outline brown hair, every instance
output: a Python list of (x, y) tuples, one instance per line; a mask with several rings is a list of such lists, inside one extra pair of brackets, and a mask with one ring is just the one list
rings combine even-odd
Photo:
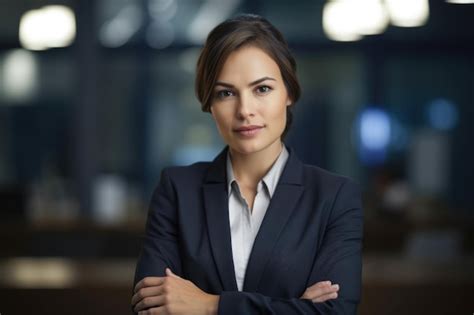
[(209, 34), (197, 62), (197, 67), (195, 83), (195, 89), (196, 95), (201, 104), (202, 111), (209, 112), (212, 100), (213, 89), (218, 76), (227, 58), (232, 52), (245, 45), (253, 45), (263, 50), (278, 64), (288, 95), (292, 102), (287, 108), (287, 122), (281, 138), (284, 138), (290, 127), (292, 120), (292, 114), (291, 109), (299, 98), (301, 91), (296, 74), (296, 64), (295, 60), (291, 54), (286, 41), (280, 31), (273, 26), (269, 21), (262, 17), (254, 14), (243, 14), (225, 21), (215, 27)]

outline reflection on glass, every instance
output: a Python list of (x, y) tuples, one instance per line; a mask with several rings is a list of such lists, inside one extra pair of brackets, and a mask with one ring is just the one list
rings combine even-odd
[(120, 9), (118, 13), (113, 17), (105, 22), (100, 29), (99, 35), (99, 39), (102, 44), (107, 47), (120, 47), (127, 43), (140, 28), (143, 21), (142, 13), (137, 3), (131, 2)]

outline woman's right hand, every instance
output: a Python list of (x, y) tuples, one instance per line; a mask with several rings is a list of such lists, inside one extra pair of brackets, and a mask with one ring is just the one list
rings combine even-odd
[(303, 299), (310, 299), (314, 303), (319, 303), (324, 302), (331, 299), (336, 299), (338, 295), (339, 285), (337, 284), (331, 284), (331, 281), (321, 281), (314, 284), (306, 289), (304, 293), (300, 298)]

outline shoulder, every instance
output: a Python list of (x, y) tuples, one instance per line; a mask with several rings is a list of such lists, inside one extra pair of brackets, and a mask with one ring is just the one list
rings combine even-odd
[(161, 177), (165, 177), (169, 179), (169, 180), (173, 182), (190, 181), (197, 181), (201, 182), (207, 172), (207, 171), (211, 164), (211, 162), (197, 162), (190, 165), (182, 166), (171, 166), (163, 168), (161, 175)]
[(352, 185), (359, 186), (359, 184), (353, 179), (347, 176), (335, 173), (325, 169), (318, 166), (308, 164), (304, 164), (303, 166), (305, 181), (310, 181), (319, 183), (324, 184), (324, 186), (334, 187), (338, 187), (342, 185)]
[(198, 162), (193, 164), (185, 166), (172, 166), (164, 167), (161, 171), (161, 173), (153, 190), (153, 196), (157, 194), (163, 194), (170, 197), (175, 196), (181, 192), (197, 191), (195, 190), (201, 186), (204, 177), (211, 163), (209, 162)]
[(304, 181), (306, 187), (314, 190), (319, 196), (323, 196), (331, 198), (343, 197), (349, 195), (360, 196), (361, 192), (360, 184), (352, 178), (339, 174), (330, 171), (314, 165), (305, 164), (303, 165)]
[(330, 224), (338, 221), (336, 220), (346, 220), (352, 225), (360, 223), (363, 217), (363, 210), (361, 189), (359, 183), (349, 177), (334, 173), (319, 167), (305, 164), (304, 167), (304, 173), (305, 191), (315, 198), (319, 204), (322, 204), (327, 211), (328, 221)]
[(355, 190), (359, 189), (359, 184), (349, 177), (330, 171), (319, 166), (305, 163), (299, 157), (295, 149), (291, 146), (287, 146), (289, 154), (288, 162), (285, 168), (285, 180), (289, 179), (290, 183), (302, 184), (307, 192), (323, 197), (332, 196), (338, 193), (344, 187)]

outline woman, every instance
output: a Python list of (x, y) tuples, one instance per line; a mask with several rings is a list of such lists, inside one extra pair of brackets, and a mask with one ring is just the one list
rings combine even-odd
[(196, 93), (204, 111), (210, 112), (224, 141), (228, 144), (212, 162), (200, 162), (189, 166), (165, 168), (151, 201), (143, 248), (136, 269), (132, 307), (141, 314), (355, 314), (360, 297), (361, 277), (362, 211), (358, 186), (347, 178), (330, 173), (317, 167), (303, 164), (292, 149), (286, 147), (282, 140), (291, 124), (291, 108), (299, 98), (300, 90), (296, 75), (296, 64), (281, 33), (264, 18), (254, 15), (243, 15), (219, 24), (209, 35), (197, 63)]

